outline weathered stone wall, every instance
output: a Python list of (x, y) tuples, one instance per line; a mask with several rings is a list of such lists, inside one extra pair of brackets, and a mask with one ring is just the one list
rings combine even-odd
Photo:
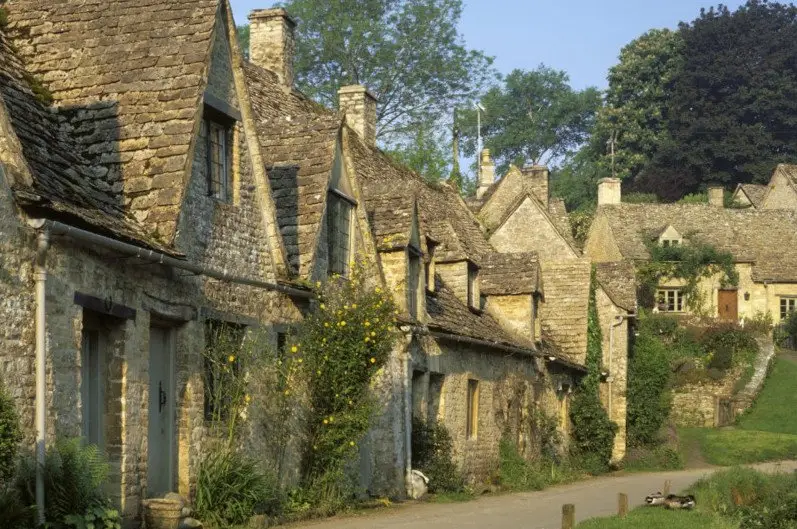
[(579, 257), (551, 223), (536, 202), (527, 197), (509, 218), (493, 232), (490, 235), (489, 239), (492, 245), (500, 252), (512, 253), (521, 252), (537, 252), (541, 260), (553, 260), (574, 259)]
[(770, 183), (770, 188), (762, 207), (764, 209), (793, 209), (797, 208), (797, 195), (791, 185), (780, 171), (776, 170)]
[(356, 85), (342, 87), (338, 92), (339, 96), (339, 110), (346, 115), (346, 120), (350, 127), (357, 132), (366, 144), (375, 146), (376, 140), (377, 108), (377, 103), (376, 99), (364, 86)]
[(436, 273), (440, 275), (441, 279), (457, 298), (467, 305), (468, 301), (468, 265), (466, 261), (458, 261), (456, 262), (436, 263), (435, 267)]
[(609, 414), (609, 418), (617, 424), (619, 428), (614, 440), (614, 445), (612, 453), (612, 461), (617, 462), (624, 458), (626, 450), (626, 422), (627, 400), (626, 396), (628, 355), (628, 319), (623, 319), (617, 326), (618, 316), (625, 316), (628, 312), (616, 306), (606, 294), (602, 288), (597, 288), (596, 295), (596, 302), (602, 335), (602, 365), (609, 373), (609, 379), (600, 386), (601, 401)]
[(531, 295), (526, 294), (524, 295), (502, 295), (504, 296), (493, 295), (489, 296), (485, 308), (486, 312), (492, 316), (502, 327), (513, 334), (524, 338), (533, 341), (537, 338), (534, 334), (534, 320), (532, 300)]
[(249, 16), (250, 26), (250, 59), (253, 63), (276, 73), (285, 86), (292, 87), (294, 78), (293, 57), (295, 52), (294, 23), (287, 15), (284, 9), (278, 8), (274, 9), (265, 9), (253, 11)]
[(407, 290), (408, 280), (407, 251), (402, 249), (396, 251), (380, 253), (380, 258), (382, 269), (385, 279), (386, 285), (393, 295), (394, 301), (400, 310), (405, 313), (408, 309), (408, 294)]

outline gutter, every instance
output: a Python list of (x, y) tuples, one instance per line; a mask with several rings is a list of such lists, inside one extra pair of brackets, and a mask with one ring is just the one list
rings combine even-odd
[(61, 235), (79, 241), (111, 250), (155, 264), (165, 265), (184, 270), (200, 275), (237, 284), (247, 285), (266, 290), (281, 292), (294, 297), (306, 299), (312, 299), (316, 296), (310, 291), (244, 277), (216, 270), (195, 264), (185, 260), (174, 258), (163, 253), (122, 242), (117, 240), (56, 221), (37, 219), (30, 222), (32, 226), (46, 229), (53, 235)]
[(456, 342), (489, 347), (512, 353), (522, 354), (527, 356), (538, 357), (544, 357), (553, 362), (559, 363), (565, 366), (578, 371), (586, 372), (586, 368), (558, 357), (549, 357), (544, 355), (537, 351), (490, 341), (473, 338), (465, 336), (429, 330), (419, 332), (419, 334), (423, 334), (442, 339), (450, 340)]

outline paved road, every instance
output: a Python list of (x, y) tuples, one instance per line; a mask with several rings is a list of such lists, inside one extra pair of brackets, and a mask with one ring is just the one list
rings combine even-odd
[[(673, 493), (686, 488), (702, 477), (711, 473), (716, 469), (680, 471), (604, 477), (552, 488), (538, 492), (485, 496), (471, 502), (446, 504), (416, 503), (357, 516), (335, 518), (292, 526), (292, 529), (306, 528), (315, 529), (395, 529), (403, 528), (424, 529), (494, 528), (499, 529), (559, 529), (561, 525), (561, 505), (568, 503), (576, 504), (576, 521), (616, 514), (618, 492), (627, 493), (632, 507), (642, 504), (646, 495), (662, 489), (665, 480), (671, 480)], [(792, 472), (797, 470), (797, 460), (779, 463), (766, 463), (751, 466), (769, 472)]]

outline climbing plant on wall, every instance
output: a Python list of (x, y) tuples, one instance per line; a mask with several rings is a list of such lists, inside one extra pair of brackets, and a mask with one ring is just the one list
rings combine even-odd
[(596, 291), (597, 285), (594, 266), (591, 276), (588, 318), (588, 333), (586, 363), (587, 372), (576, 391), (569, 414), (574, 427), (571, 449), (575, 456), (581, 460), (589, 470), (600, 470), (606, 467), (611, 457), (614, 437), (618, 429), (617, 425), (611, 421), (600, 401), (599, 391), (602, 356), (602, 336), (596, 302)]
[(739, 277), (735, 268), (733, 254), (722, 251), (711, 245), (695, 239), (687, 239), (683, 245), (660, 246), (656, 241), (650, 241), (647, 245), (651, 260), (637, 266), (637, 276), (640, 292), (640, 302), (643, 307), (650, 308), (654, 307), (656, 290), (663, 280), (680, 280), (685, 283), (681, 288), (689, 308), (695, 312), (700, 312), (705, 302), (698, 288), (699, 280), (720, 274), (720, 283), (723, 288), (738, 286)]

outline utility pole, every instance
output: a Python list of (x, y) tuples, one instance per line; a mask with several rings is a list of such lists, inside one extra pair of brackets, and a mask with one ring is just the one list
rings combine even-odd
[(477, 160), (477, 168), (479, 180), (481, 177), (481, 173), (480, 160), (482, 148), (481, 129), (481, 112), (486, 111), (484, 107), (478, 102), (475, 102), (474, 105), (476, 109), (477, 113), (477, 154), (476, 152)]

